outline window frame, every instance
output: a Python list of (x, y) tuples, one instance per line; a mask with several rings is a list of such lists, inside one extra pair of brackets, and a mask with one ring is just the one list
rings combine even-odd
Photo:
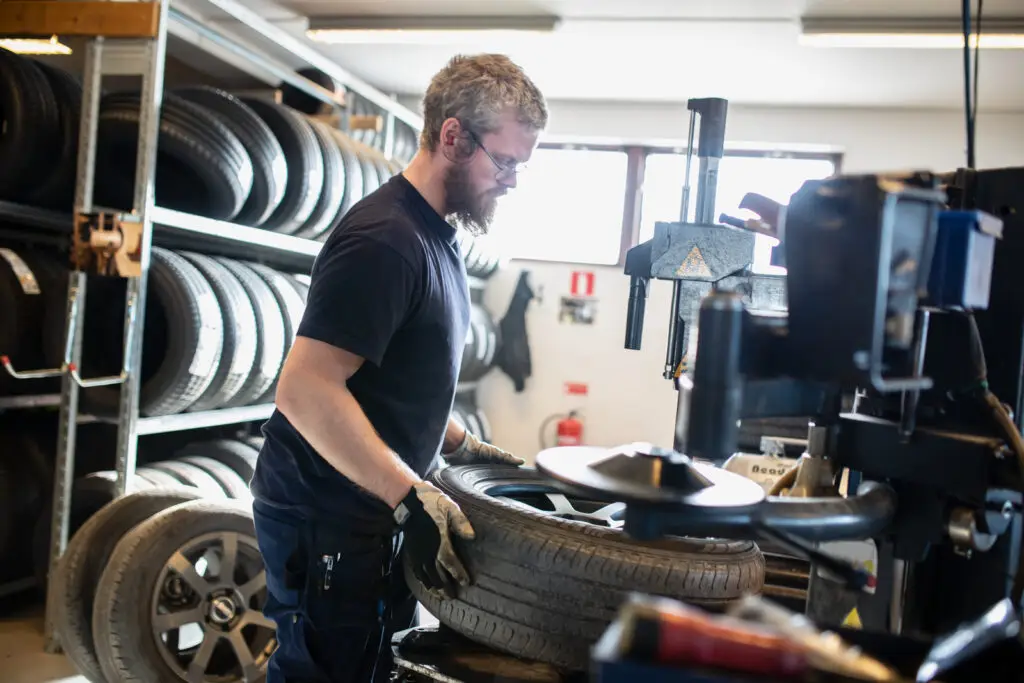
[[(686, 154), (687, 145), (645, 145), (579, 141), (569, 142), (543, 141), (537, 147), (542, 149), (610, 151), (625, 152), (627, 156), (627, 169), (618, 259), (615, 264), (600, 264), (569, 261), (526, 258), (514, 258), (513, 260), (527, 263), (568, 264), (578, 264), (592, 266), (624, 267), (627, 252), (638, 243), (641, 226), (641, 217), (643, 205), (643, 189), (647, 157), (651, 154)], [(837, 174), (842, 172), (843, 152), (836, 150), (788, 149), (784, 147), (774, 148), (761, 148), (745, 145), (731, 146), (727, 143), (725, 147), (725, 156), (761, 158), (827, 160), (832, 162)]]

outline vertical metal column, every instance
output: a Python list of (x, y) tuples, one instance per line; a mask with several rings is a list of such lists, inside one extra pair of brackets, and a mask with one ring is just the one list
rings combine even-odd
[[(103, 75), (142, 75), (142, 95), (133, 210), (142, 224), (141, 258), (142, 276), (130, 279), (127, 286), (124, 334), (127, 374), (121, 391), (117, 451), (118, 493), (129, 491), (130, 474), (134, 473), (137, 444), (137, 422), (146, 283), (151, 249), (151, 215), (154, 202), (153, 186), (166, 45), (166, 29), (169, 0), (151, 0), (160, 4), (158, 33), (153, 39), (112, 40), (98, 37), (87, 42), (83, 78), (83, 88), (75, 198), (75, 216), (94, 213), (93, 198), (99, 108)], [(67, 544), (69, 530), (70, 498), (73, 481), (80, 381), (73, 369), (63, 375), (54, 482), (47, 599), (44, 631), (46, 651), (59, 652), (60, 645), (56, 630), (56, 616), (62, 606), (57, 604), (54, 580), (55, 570)], [(80, 363), (87, 284), (85, 273), (73, 270), (69, 276), (64, 368), (75, 368)]]
[[(391, 160), (394, 154), (395, 141), (397, 121), (393, 111), (387, 110), (385, 114), (384, 140), (383, 153), (386, 159)], [(391, 100), (397, 100), (396, 96), (392, 95)]]

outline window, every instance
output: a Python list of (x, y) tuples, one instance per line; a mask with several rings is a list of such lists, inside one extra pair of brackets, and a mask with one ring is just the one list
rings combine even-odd
[[(790, 197), (807, 180), (828, 177), (836, 172), (835, 157), (782, 157), (727, 154), (720, 162), (714, 214), (715, 221), (722, 212), (741, 218), (753, 217), (751, 212), (737, 209), (743, 196), (749, 192), (759, 193), (781, 203), (788, 203)], [(646, 241), (653, 236), (655, 222), (679, 222), (681, 208), (683, 177), (685, 173), (685, 155), (669, 153), (650, 153), (646, 160), (639, 241)], [(768, 237), (757, 235), (753, 268), (755, 272), (770, 272), (770, 254), (774, 240)], [(689, 219), (693, 219), (695, 212), (699, 164), (695, 156), (691, 168)]]
[(533, 153), (526, 171), (517, 179), (517, 187), (499, 200), (491, 232), (496, 248), (506, 258), (514, 258), (601, 264), (616, 264), (619, 258), (627, 177), (627, 155), (624, 151), (583, 149), (539, 148)]

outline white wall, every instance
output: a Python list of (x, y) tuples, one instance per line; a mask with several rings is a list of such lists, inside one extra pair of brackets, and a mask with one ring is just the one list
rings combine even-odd
[[(492, 425), (494, 442), (530, 459), (539, 450), (538, 429), (546, 416), (572, 409), (581, 410), (587, 444), (606, 446), (642, 439), (670, 447), (675, 415), (675, 391), (661, 375), (665, 354), (671, 286), (665, 282), (652, 282), (641, 352), (623, 349), (628, 280), (619, 268), (513, 261), (490, 280), (484, 303), (498, 320), (504, 314), (520, 271), (528, 268), (535, 289), (543, 289), (543, 300), (531, 303), (526, 320), (534, 370), (524, 392), (516, 394), (508, 377), (495, 369), (481, 383), (479, 400)], [(746, 143), (819, 145), (836, 148), (844, 154), (843, 171), (858, 172), (915, 168), (948, 171), (964, 164), (963, 114), (959, 112), (860, 110), (741, 109), (734, 106), (728, 115), (727, 140)], [(684, 106), (552, 103), (549, 135), (620, 140), (685, 139), (688, 116)], [(978, 113), (977, 167), (1024, 165), (1024, 113)], [(597, 317), (592, 327), (558, 323), (560, 296), (568, 294), (572, 270), (594, 270)], [(586, 397), (566, 396), (564, 382), (588, 382), (590, 392)]]

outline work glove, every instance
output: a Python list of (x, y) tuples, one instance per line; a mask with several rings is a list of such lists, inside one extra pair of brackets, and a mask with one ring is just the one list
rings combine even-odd
[(469, 584), (470, 576), (455, 552), (452, 533), (465, 540), (475, 539), (475, 533), (470, 523), (456, 503), (436, 487), (428, 482), (419, 482), (413, 486), (395, 510), (394, 518), (403, 529), (405, 552), (409, 557), (413, 571), (419, 581), (431, 592), (439, 592), (450, 599), (456, 596), (456, 584), (464, 586)]
[(525, 461), (502, 449), (480, 440), (467, 429), (465, 439), (451, 454), (442, 454), (446, 462), (451, 465), (486, 464), (492, 464), (509, 465), (517, 467), (523, 465)]

